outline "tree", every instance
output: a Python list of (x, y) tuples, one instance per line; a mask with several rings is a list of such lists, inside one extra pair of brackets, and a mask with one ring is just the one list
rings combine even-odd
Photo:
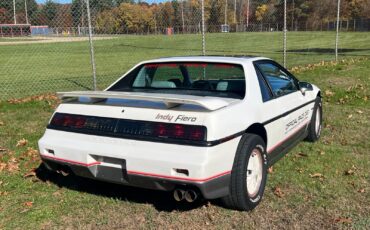
[(358, 19), (361, 15), (364, 9), (365, 0), (347, 0), (343, 3), (345, 3), (345, 10), (351, 19)]
[(160, 6), (159, 13), (160, 22), (158, 24), (162, 27), (166, 28), (167, 27), (173, 27), (174, 15), (174, 9), (171, 3), (172, 2), (165, 2), (158, 5)]
[(86, 5), (84, 2), (84, 0), (73, 0), (72, 3), (71, 9), (71, 13), (73, 21), (73, 27), (85, 27), (87, 26), (86, 19), (86, 13), (85, 15), (86, 9)]
[(123, 3), (120, 6), (113, 9), (104, 11), (98, 14), (97, 19), (96, 25), (97, 29), (100, 33), (119, 33), (117, 34), (126, 33), (144, 33), (153, 30), (154, 24), (153, 14), (152, 10), (149, 6), (136, 4)]
[(51, 0), (47, 0), (45, 4), (45, 5), (42, 6), (41, 13), (42, 14), (45, 16), (46, 21), (44, 23), (50, 26), (54, 26), (53, 21), (57, 14), (57, 5), (59, 5)]
[(256, 10), (255, 14), (257, 21), (261, 21), (263, 20), (266, 13), (267, 13), (268, 7), (266, 4), (261, 4), (263, 5), (258, 6)]
[(172, 0), (171, 2), (173, 10), (173, 27), (177, 28), (181, 28), (180, 27), (182, 23), (181, 14), (181, 7), (178, 1), (176, 0)]

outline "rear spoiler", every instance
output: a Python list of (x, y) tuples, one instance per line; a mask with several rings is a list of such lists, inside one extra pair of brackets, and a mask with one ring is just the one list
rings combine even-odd
[(158, 94), (131, 92), (102, 91), (73, 91), (71, 92), (58, 92), (57, 95), (60, 99), (65, 100), (73, 98), (77, 98), (81, 97), (90, 98), (91, 101), (98, 101), (104, 99), (123, 99), (140, 100), (156, 102), (163, 102), (167, 108), (171, 108), (180, 105), (186, 104), (197, 105), (211, 111), (219, 109), (227, 106), (231, 103), (230, 99), (224, 100), (220, 98), (205, 97), (199, 96), (186, 95), (164, 94)]

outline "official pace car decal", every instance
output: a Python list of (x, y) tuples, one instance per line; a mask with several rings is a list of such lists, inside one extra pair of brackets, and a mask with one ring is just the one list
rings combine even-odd
[(174, 115), (168, 114), (163, 115), (163, 114), (158, 113), (156, 117), (154, 118), (157, 120), (161, 120), (170, 122), (174, 121), (175, 122), (195, 122), (197, 119), (197, 117), (191, 117), (183, 115), (178, 115), (176, 118)]
[(292, 120), (286, 124), (285, 129), (285, 134), (289, 133), (291, 131), (297, 127), (301, 124), (308, 119), (309, 111), (310, 110), (307, 110), (305, 111), (297, 117)]

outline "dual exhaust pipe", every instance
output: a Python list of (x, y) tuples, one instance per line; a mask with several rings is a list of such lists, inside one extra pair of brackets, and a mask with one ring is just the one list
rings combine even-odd
[(59, 174), (60, 174), (65, 177), (69, 176), (71, 174), (71, 170), (67, 167), (62, 167), (57, 170), (55, 171)]
[[(186, 189), (188, 190), (180, 189), (175, 189), (173, 193), (174, 199), (178, 202), (182, 201), (183, 200), (187, 201), (188, 203), (192, 203), (198, 199), (198, 193), (192, 189)], [(62, 175), (65, 176), (65, 177), (70, 175), (71, 171), (67, 168), (64, 167), (56, 171), (57, 173)]]
[(195, 191), (191, 189), (186, 190), (182, 189), (175, 189), (173, 193), (174, 199), (179, 202), (183, 200), (185, 200), (190, 203), (194, 202), (198, 197), (198, 193)]

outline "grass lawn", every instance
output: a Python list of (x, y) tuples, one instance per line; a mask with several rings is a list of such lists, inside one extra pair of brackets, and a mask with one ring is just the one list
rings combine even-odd
[[(89, 47), (88, 41), (75, 42), (70, 42), (14, 45), (0, 45), (0, 82), (1, 86), (0, 99), (33, 95), (40, 93), (66, 90), (87, 89), (91, 88), (92, 84)], [(99, 88), (103, 88), (140, 61), (148, 59), (167, 56), (196, 55), (201, 55), (201, 35), (197, 34), (167, 36), (161, 35), (139, 36), (132, 35), (124, 36), (118, 36), (112, 39), (94, 41), (95, 46), (97, 77)], [(254, 33), (218, 33), (206, 34), (206, 55), (253, 55), (266, 56), (282, 62), (282, 32), (256, 32)], [(289, 32), (288, 37), (288, 54), (287, 61), (288, 67), (334, 59), (335, 32)], [(370, 49), (370, 33), (354, 32), (341, 33), (340, 40), (340, 52), (341, 58), (351, 56), (367, 56)]]
[[(37, 151), (37, 141), (41, 136), (57, 102), (49, 97), (28, 99), (20, 103), (16, 101), (0, 102), (0, 181), (0, 229), (81, 228), (111, 229), (116, 228), (138, 229), (155, 228), (168, 229), (189, 228), (246, 229), (265, 228), (298, 228), (309, 229), (346, 228), (365, 229), (370, 227), (370, 123), (369, 89), (370, 85), (370, 59), (348, 60), (337, 65), (328, 64), (295, 69), (296, 75), (301, 79), (317, 84), (322, 90), (324, 105), (324, 128), (320, 141), (314, 144), (302, 143), (276, 164), (269, 175), (265, 195), (260, 205), (253, 212), (239, 212), (222, 208), (217, 201), (200, 201), (195, 204), (175, 203), (169, 193), (127, 187), (73, 177), (63, 177), (47, 172), (41, 167)], [(102, 43), (98, 43), (97, 51), (103, 48)], [(118, 39), (110, 42), (123, 42)], [(81, 55), (76, 51), (75, 56)]]

